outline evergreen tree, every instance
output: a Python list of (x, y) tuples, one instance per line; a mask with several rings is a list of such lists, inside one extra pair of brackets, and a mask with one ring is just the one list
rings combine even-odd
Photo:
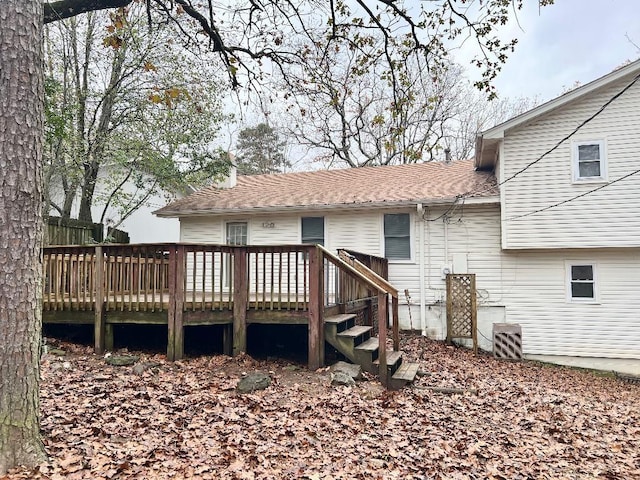
[(278, 134), (272, 127), (265, 123), (261, 123), (254, 127), (245, 128), (240, 132), (237, 144), (237, 161), (238, 173), (245, 175), (250, 175), (280, 173), (292, 165), (285, 157), (284, 150), (286, 143), (279, 138)]

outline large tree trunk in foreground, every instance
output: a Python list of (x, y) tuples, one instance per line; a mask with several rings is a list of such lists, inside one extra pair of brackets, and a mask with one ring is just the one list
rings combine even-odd
[(0, 474), (15, 465), (35, 465), (46, 459), (40, 438), (38, 412), (39, 352), (41, 329), (41, 266), (40, 254), (41, 232), (41, 167), (43, 126), (42, 27), (43, 17), (41, 0), (3, 0), (0, 10), (0, 160), (0, 284)]

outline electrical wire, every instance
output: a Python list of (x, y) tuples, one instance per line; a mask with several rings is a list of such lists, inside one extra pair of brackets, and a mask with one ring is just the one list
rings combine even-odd
[(571, 202), (575, 200), (586, 196), (603, 189), (628, 178), (639, 173), (640, 173), (640, 168), (625, 175), (593, 189), (574, 196), (570, 198), (542, 208), (526, 213), (507, 218), (502, 221), (512, 221), (521, 218), (526, 217), (546, 211)]
[[(633, 79), (630, 83), (604, 103), (598, 110), (581, 123), (571, 132), (564, 137), (553, 146), (537, 158), (523, 167), (512, 175), (506, 178), (494, 186), (478, 191), (473, 191), (463, 194), (463, 197), (468, 197), (472, 195), (477, 195), (489, 192), (513, 180), (533, 166), (537, 164), (547, 156), (554, 151), (571, 138), (586, 125), (602, 113), (605, 109), (637, 83), (640, 79), (640, 72)], [(586, 194), (577, 196), (573, 199), (559, 203), (563, 204), (589, 194), (589, 191)], [(601, 188), (592, 190), (596, 191)], [(617, 182), (623, 178), (616, 180)], [(606, 185), (601, 187), (603, 189)], [(635, 171), (632, 175), (636, 173)]]
[(498, 183), (498, 187), (514, 179), (518, 176), (526, 171), (534, 165), (538, 163), (572, 137), (587, 124), (598, 116), (612, 103), (621, 96), (640, 80), (640, 73), (635, 76), (633, 80), (620, 91), (612, 97), (606, 102), (593, 114), (581, 123), (571, 132), (564, 137), (551, 148), (545, 152), (535, 160), (531, 162), (521, 169), (509, 177)]

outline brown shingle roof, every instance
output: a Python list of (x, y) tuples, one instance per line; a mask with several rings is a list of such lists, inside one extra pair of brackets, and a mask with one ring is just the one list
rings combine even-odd
[(496, 178), (489, 172), (475, 171), (472, 159), (448, 164), (436, 162), (420, 164), (330, 170), (249, 176), (239, 176), (236, 187), (228, 189), (219, 189), (213, 186), (207, 187), (154, 212), (160, 216), (180, 216), (250, 212), (264, 210), (319, 209), (327, 207), (354, 207), (390, 205), (414, 202), (425, 203), (450, 200), (458, 196), (483, 197), (497, 195)]

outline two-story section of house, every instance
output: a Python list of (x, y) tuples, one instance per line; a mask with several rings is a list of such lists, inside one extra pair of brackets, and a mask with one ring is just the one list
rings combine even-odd
[(503, 288), (506, 322), (522, 324), (524, 348), (529, 355), (561, 355), (587, 357), (640, 359), (640, 61), (635, 61), (609, 74), (482, 133), (477, 139), (475, 168), (495, 172), (500, 190), (500, 228), (503, 265), (509, 265), (512, 273)]

